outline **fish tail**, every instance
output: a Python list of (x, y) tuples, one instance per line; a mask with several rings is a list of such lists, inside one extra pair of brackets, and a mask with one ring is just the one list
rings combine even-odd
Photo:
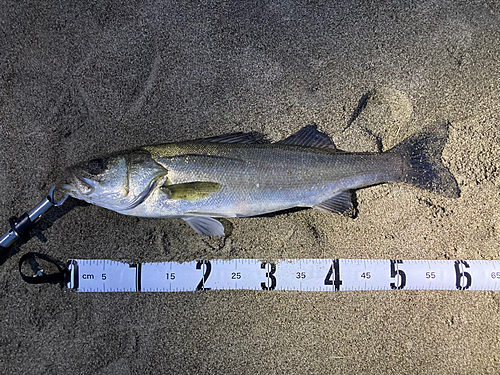
[(455, 198), (460, 196), (460, 190), (454, 177), (444, 165), (441, 159), (442, 152), (448, 139), (448, 129), (449, 123), (446, 121), (439, 121), (426, 128), (422, 131), (411, 136), (388, 151), (396, 153), (402, 156), (406, 166), (403, 172), (403, 181), (413, 185), (448, 197)]

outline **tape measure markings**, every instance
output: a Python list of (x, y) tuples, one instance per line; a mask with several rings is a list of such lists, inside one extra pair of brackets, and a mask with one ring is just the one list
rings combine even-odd
[(263, 262), (256, 259), (212, 260), (204, 260), (181, 263), (171, 262), (130, 264), (108, 260), (87, 260), (76, 259), (67, 261), (70, 274), (69, 288), (82, 292), (181, 292), (201, 290), (286, 290), (309, 291), (351, 291), (403, 289), (408, 290), (500, 290), (500, 261), (462, 260), (388, 260), (366, 259), (303, 259), (285, 260), (274, 263)]

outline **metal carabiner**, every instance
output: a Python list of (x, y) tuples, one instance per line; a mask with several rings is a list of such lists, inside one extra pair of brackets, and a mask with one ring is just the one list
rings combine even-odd
[(36, 224), (40, 217), (50, 209), (55, 206), (60, 206), (64, 203), (68, 196), (67, 194), (59, 201), (54, 200), (55, 185), (50, 190), (46, 198), (41, 202), (32, 210), (28, 213), (24, 213), (20, 218), (13, 217), (9, 219), (9, 221), (11, 228), (7, 233), (0, 238), (0, 247), (7, 248), (11, 246), (19, 240), (26, 241), (29, 239), (30, 232)]

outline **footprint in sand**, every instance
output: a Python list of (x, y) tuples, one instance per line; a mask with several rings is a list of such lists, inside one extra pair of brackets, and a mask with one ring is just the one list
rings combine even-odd
[(358, 107), (354, 112), (343, 133), (341, 139), (343, 147), (347, 151), (384, 151), (394, 146), (413, 133), (415, 129), (409, 127), (408, 125), (413, 112), (413, 107), (410, 97), (404, 92), (391, 88), (381, 88), (370, 92), (364, 95), (359, 102)]

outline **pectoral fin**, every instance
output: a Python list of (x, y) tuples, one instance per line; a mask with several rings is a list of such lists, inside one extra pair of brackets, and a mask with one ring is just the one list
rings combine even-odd
[(313, 208), (318, 209), (325, 212), (342, 214), (348, 211), (353, 209), (353, 206), (351, 196), (351, 192), (348, 190), (342, 191), (330, 198), (313, 207)]
[(190, 216), (181, 218), (187, 223), (190, 227), (198, 233), (203, 235), (214, 236), (224, 236), (224, 228), (222, 224), (218, 221), (210, 217), (198, 216)]
[(221, 189), (222, 185), (218, 183), (212, 182), (205, 182), (197, 181), (197, 182), (174, 184), (171, 185), (167, 184), (161, 186), (160, 189), (170, 199), (179, 200), (194, 201), (203, 198), (207, 197), (211, 194), (217, 192)]

